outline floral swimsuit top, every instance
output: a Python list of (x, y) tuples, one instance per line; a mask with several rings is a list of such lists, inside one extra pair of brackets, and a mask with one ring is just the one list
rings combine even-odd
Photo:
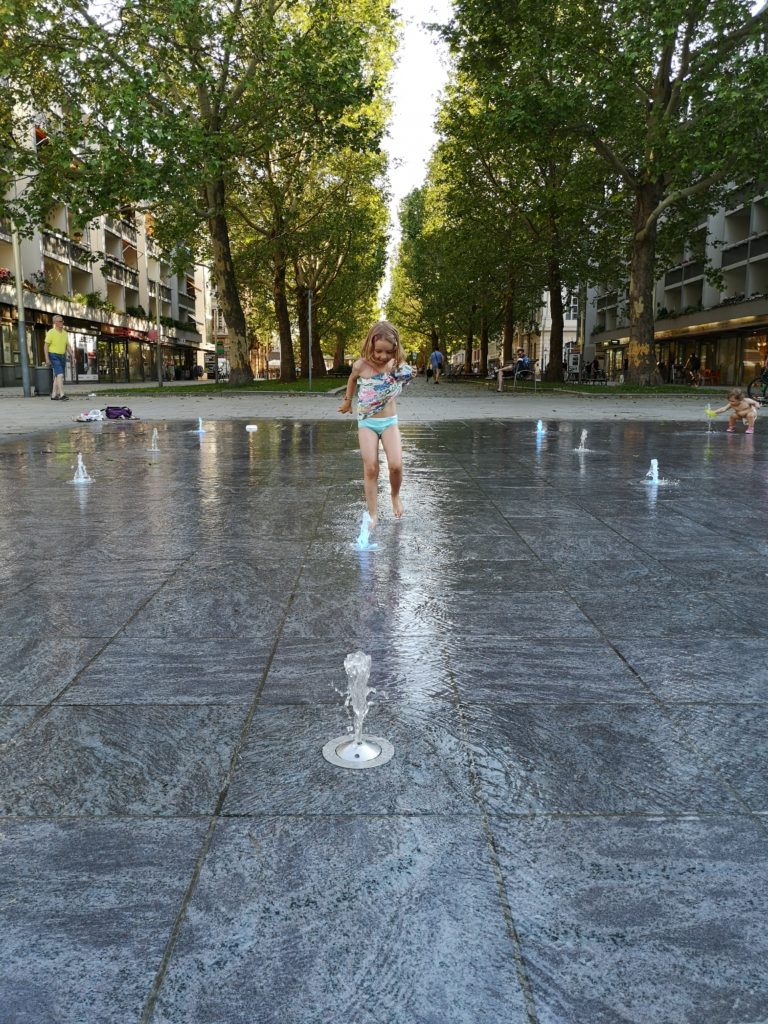
[(382, 411), (390, 400), (400, 395), (404, 386), (412, 379), (415, 371), (407, 364), (403, 363), (392, 371), (376, 374), (369, 378), (359, 377), (357, 383), (358, 388), (357, 399), (357, 412), (358, 420), (366, 419)]

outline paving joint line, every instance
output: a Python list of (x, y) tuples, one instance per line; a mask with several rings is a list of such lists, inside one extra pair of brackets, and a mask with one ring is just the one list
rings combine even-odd
[[(309, 549), (319, 533), (321, 519), (319, 515), (314, 535), (305, 545), (304, 554), (272, 643), (269, 655), (258, 686), (250, 704), (230, 759), (229, 769), (198, 852), (192, 874), (184, 893), (158, 968), (143, 1007), (138, 1024), (150, 1024), (186, 917), (187, 911), (195, 892), (217, 828), (222, 816), (222, 810), (238, 766), (238, 762), (249, 733), (253, 719), (260, 704), (262, 694), (288, 617), (297, 594), (298, 588), (305, 570)], [(328, 490), (321, 513), (326, 509)]]
[(518, 931), (501, 865), (496, 839), (492, 830), (490, 816), (483, 797), (473, 751), (469, 739), (464, 710), (462, 706), (459, 690), (448, 655), (444, 654), (444, 665), (454, 694), (455, 704), (469, 767), (469, 779), (480, 815), (480, 820), (487, 847), (496, 884), (501, 910), (508, 936), (511, 942), (516, 975), (525, 1006), (526, 1015), (528, 1024), (539, 1024), (531, 984), (527, 974), (520, 936)]

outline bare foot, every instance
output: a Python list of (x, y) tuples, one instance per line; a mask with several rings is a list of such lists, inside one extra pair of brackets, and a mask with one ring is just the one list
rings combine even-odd
[(404, 510), (402, 501), (399, 496), (392, 496), (392, 502), (393, 510), (394, 514), (397, 519), (402, 518)]
[(378, 516), (376, 515), (371, 516), (368, 512), (368, 521), (369, 531), (371, 531), (377, 527), (378, 523)]

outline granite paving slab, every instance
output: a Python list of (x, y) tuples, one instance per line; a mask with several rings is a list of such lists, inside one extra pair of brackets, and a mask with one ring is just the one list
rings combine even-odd
[(697, 747), (718, 769), (721, 775), (754, 811), (768, 812), (768, 707), (764, 704), (750, 705), (710, 704), (706, 706), (675, 707), (672, 712), (673, 721), (692, 738)]
[[(351, 651), (348, 637), (339, 635), (331, 639), (316, 639), (310, 644), (300, 640), (281, 639), (275, 653), (261, 698), (261, 703), (267, 705), (299, 704), (312, 706), (326, 704), (341, 707), (348, 683), (344, 668), (344, 659)], [(410, 702), (435, 696), (445, 696), (451, 694), (442, 658), (436, 657), (434, 648), (415, 632), (398, 638), (396, 643), (382, 642), (380, 638), (365, 649), (372, 659), (372, 670), (369, 684), (375, 691), (375, 703), (403, 701)]]
[(201, 579), (172, 580), (141, 607), (124, 629), (124, 636), (139, 638), (185, 638), (196, 640), (248, 637), (255, 638), (263, 636), (265, 628), (274, 629), (281, 619), (290, 595), (280, 588), (273, 590), (265, 589), (257, 579), (244, 578), (239, 585), (230, 580), (217, 578), (216, 572), (212, 569), (204, 583)]
[(768, 702), (768, 664), (760, 655), (760, 641), (736, 637), (710, 640), (697, 635), (684, 639), (666, 637), (663, 643), (650, 646), (643, 640), (616, 640), (615, 646), (658, 698), (668, 704), (681, 702), (736, 703)]
[(261, 684), (272, 646), (259, 639), (153, 639), (119, 637), (110, 642), (100, 655), (81, 673), (76, 683), (61, 698), (60, 704), (81, 705), (157, 704), (164, 705), (179, 704), (192, 705), (249, 704)]
[(623, 660), (603, 643), (582, 639), (505, 639), (486, 637), (465, 642), (452, 639), (444, 644), (447, 664), (461, 700), (470, 703), (622, 703), (650, 704), (651, 698)]
[(42, 817), (153, 815), (159, 818), (212, 813), (229, 768), (230, 760), (245, 715), (240, 707), (100, 707), (55, 707), (0, 754), (0, 812), (3, 816)]
[(99, 651), (106, 641), (100, 640), (37, 638), (0, 638), (0, 704), (45, 705), (66, 687)]
[(764, 910), (768, 896), (768, 848), (765, 831), (748, 817), (668, 818), (494, 820), (492, 825), (531, 984), (537, 1024), (721, 1024), (760, 1024), (768, 1007), (768, 934), (764, 926)]
[(0, 948), (1, 1019), (8, 1024), (83, 1024), (137, 1022), (159, 963), (206, 828), (205, 820), (160, 822), (156, 820), (0, 822), (0, 900), (3, 921)]
[(543, 706), (508, 704), (467, 706), (465, 714), (483, 798), (492, 813), (513, 815), (537, 813), (621, 814), (670, 812), (697, 813), (739, 810), (741, 804), (707, 762), (686, 746), (680, 733), (659, 709), (645, 706), (612, 704)]
[(478, 1024), (529, 1024), (484, 835), (476, 818), (260, 818), (221, 822), (188, 910), (152, 1024), (222, 1024), (321, 1024), (349, 1019), (362, 1024)]
[(108, 637), (114, 635), (126, 622), (163, 584), (161, 576), (149, 576), (144, 579), (114, 579), (95, 574), (90, 578), (78, 577), (77, 586), (58, 575), (54, 580), (34, 583), (15, 597), (7, 599), (0, 604), (0, 636), (21, 638), (50, 637), (65, 639)]
[(501, 636), (513, 639), (522, 639), (529, 636), (543, 638), (571, 638), (597, 637), (597, 631), (570, 597), (560, 593), (542, 592), (522, 595), (506, 592), (482, 594), (471, 592), (451, 595), (443, 600), (445, 628), (449, 635), (462, 638), (474, 637), (479, 644), (487, 636)]
[(718, 598), (704, 594), (659, 587), (653, 583), (638, 580), (630, 588), (618, 590), (581, 591), (574, 597), (579, 607), (602, 633), (610, 637), (644, 637), (657, 645), (667, 638), (748, 636), (757, 634), (757, 630), (747, 621), (734, 621)]
[(349, 734), (349, 719), (340, 702), (338, 707), (269, 706), (257, 710), (223, 808), (224, 815), (272, 814), (279, 815), (476, 814), (477, 807), (469, 776), (469, 763), (457, 712), (444, 700), (374, 704), (365, 722), (364, 733), (385, 738), (395, 746), (395, 757), (388, 764), (363, 771), (344, 770), (324, 761), (321, 751), (326, 741)]

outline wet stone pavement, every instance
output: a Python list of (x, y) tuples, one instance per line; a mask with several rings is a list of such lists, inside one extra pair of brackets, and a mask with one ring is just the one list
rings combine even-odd
[[(5, 1024), (545, 1024), (753, 1024), (768, 1020), (768, 677), (766, 642), (768, 450), (763, 435), (707, 433), (705, 424), (601, 423), (589, 431), (587, 454), (575, 454), (582, 424), (551, 421), (538, 439), (532, 423), (470, 422), (404, 426), (406, 518), (396, 524), (384, 504), (377, 552), (352, 549), (362, 508), (359, 458), (350, 424), (265, 421), (250, 435), (242, 422), (217, 422), (200, 438), (191, 422), (160, 425), (158, 455), (148, 454), (152, 423), (104, 423), (0, 445), (0, 1020)], [(396, 746), (391, 764), (364, 773), (333, 768), (320, 756), (324, 742), (345, 731), (343, 658), (358, 647), (372, 654), (376, 696), (366, 727)], [(78, 449), (95, 481), (81, 488), (69, 484)], [(652, 456), (673, 487), (643, 483)]]

